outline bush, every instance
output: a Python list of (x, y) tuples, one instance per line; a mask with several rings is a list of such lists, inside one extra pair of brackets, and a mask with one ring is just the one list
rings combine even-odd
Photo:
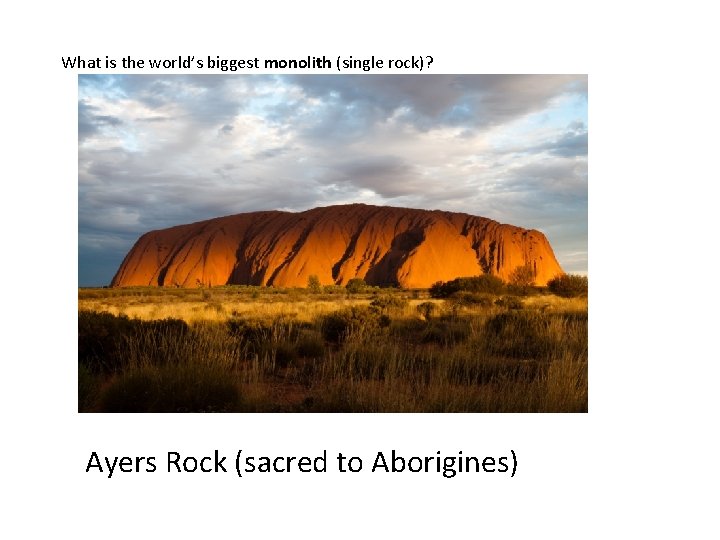
[(352, 294), (361, 293), (366, 291), (368, 287), (366, 283), (363, 279), (359, 278), (350, 279), (346, 285), (346, 289), (348, 293)]
[(283, 368), (288, 366), (296, 361), (298, 357), (298, 352), (295, 346), (286, 342), (282, 342), (275, 345), (274, 352), (275, 350), (275, 362), (276, 366)]
[(235, 337), (240, 338), (256, 350), (265, 343), (272, 341), (273, 333), (273, 328), (270, 323), (261, 320), (229, 319), (227, 323), (230, 334)]
[(488, 274), (484, 274), (479, 276), (458, 278), (448, 282), (437, 282), (431, 286), (430, 291), (431, 297), (438, 298), (446, 298), (457, 292), (463, 291), (493, 294), (502, 294), (505, 290), (505, 284), (499, 277)]
[(347, 290), (342, 286), (333, 284), (334, 285), (327, 285), (323, 286), (322, 291), (325, 294), (333, 294), (337, 295), (342, 294), (346, 294)]
[(469, 306), (473, 305), (483, 307), (492, 307), (494, 298), (492, 295), (485, 293), (481, 293), (465, 291), (459, 291), (451, 295), (451, 299), (461, 306)]
[(488, 354), (523, 359), (545, 359), (556, 357), (562, 351), (569, 351), (573, 354), (585, 354), (587, 347), (587, 313), (565, 313), (546, 315), (531, 311), (507, 311), (491, 317), (485, 325), (485, 337), (482, 345)]
[(506, 296), (496, 300), (495, 303), (497, 306), (504, 307), (508, 309), (518, 310), (523, 308), (523, 303), (521, 299), (515, 296)]
[(530, 312), (509, 312), (497, 314), (486, 322), (486, 337), (484, 345), (491, 354), (523, 359), (540, 358), (546, 357), (550, 349), (546, 331), (547, 319)]
[(319, 358), (323, 356), (325, 347), (325, 344), (321, 337), (317, 334), (308, 332), (301, 335), (297, 344), (297, 350), (300, 357), (307, 358)]
[(308, 277), (307, 287), (311, 293), (317, 294), (322, 292), (322, 286), (319, 277), (314, 274)]
[(422, 334), (422, 343), (434, 343), (450, 347), (466, 340), (470, 334), (470, 329), (467, 321), (461, 321), (446, 320), (442, 321), (435, 321), (426, 327)]
[(408, 306), (408, 301), (403, 297), (390, 294), (385, 294), (373, 299), (369, 305), (382, 313), (388, 313), (402, 311)]
[(340, 343), (351, 335), (359, 333), (374, 333), (383, 328), (389, 326), (391, 320), (385, 315), (381, 314), (376, 310), (365, 307), (355, 306), (326, 315), (322, 321), (322, 333), (324, 338), (328, 341), (336, 343)]
[(87, 366), (80, 364), (78, 366), (78, 408), (79, 412), (86, 411), (91, 409), (96, 399), (96, 395), (100, 385), (97, 376), (91, 373)]
[(511, 273), (509, 281), (509, 287), (514, 292), (521, 295), (527, 295), (530, 291), (535, 282), (535, 273), (532, 266), (528, 265), (516, 267), (514, 271)]
[(426, 321), (430, 321), (433, 315), (437, 310), (436, 304), (432, 302), (423, 302), (416, 307), (416, 309), (420, 314)]
[(230, 412), (238, 409), (239, 396), (237, 387), (227, 374), (217, 370), (175, 366), (156, 367), (152, 366), (117, 376), (100, 397), (100, 411), (105, 412)]
[(109, 313), (100, 313), (89, 311), (79, 311), (78, 316), (78, 359), (79, 365), (84, 366), (90, 370), (96, 372), (102, 371), (109, 372), (119, 368), (122, 362), (120, 355), (123, 337), (131, 333), (133, 328), (132, 322), (128, 317), (123, 315), (117, 317)]
[[(123, 367), (125, 349), (130, 341), (160, 339), (181, 340), (186, 336), (188, 329), (187, 323), (179, 319), (170, 319), (147, 321), (136, 319), (130, 319), (125, 315), (115, 316), (109, 313), (101, 313), (89, 311), (79, 311), (78, 316), (78, 362), (93, 372), (103, 372), (108, 373), (116, 371)], [(157, 354), (158, 347), (148, 346), (148, 353)]]
[(565, 274), (557, 276), (548, 282), (548, 288), (555, 295), (568, 298), (574, 297), (587, 296), (588, 292), (588, 280), (587, 276), (574, 275), (570, 274)]

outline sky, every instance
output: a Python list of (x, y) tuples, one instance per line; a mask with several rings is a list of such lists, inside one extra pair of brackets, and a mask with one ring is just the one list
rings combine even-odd
[(125, 256), (140, 235), (148, 231), (238, 213), (264, 210), (300, 211), (319, 206), (356, 203), (464, 212), (544, 232), (565, 272), (587, 274), (588, 110), (587, 75), (389, 75), (79, 75), (78, 82), (79, 286), (107, 286)]

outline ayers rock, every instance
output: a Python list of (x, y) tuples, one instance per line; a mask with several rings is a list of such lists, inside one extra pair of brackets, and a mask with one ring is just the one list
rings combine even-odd
[(346, 284), (351, 278), (363, 278), (368, 284), (383, 285), (392, 284), (407, 288), (425, 288), (440, 280), (490, 273), (506, 280), (518, 266), (530, 265), (534, 269), (537, 284), (542, 285), (563, 272), (548, 241), (542, 233), (496, 222), (486, 218), (460, 213), (353, 204), (317, 208), (302, 212), (263, 211), (233, 215), (146, 233), (137, 242), (125, 258), (112, 281), (111, 286), (176, 286), (189, 287), (239, 284), (306, 287), (310, 275), (316, 275), (322, 284)]

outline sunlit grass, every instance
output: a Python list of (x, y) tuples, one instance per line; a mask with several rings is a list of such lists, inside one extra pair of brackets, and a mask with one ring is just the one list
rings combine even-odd
[[(78, 308), (88, 314), (81, 318), (81, 360), (79, 368), (79, 409), (86, 411), (142, 411), (373, 412), (581, 412), (587, 410), (587, 299), (566, 299), (548, 295), (530, 296), (509, 304), (499, 297), (479, 305), (453, 300), (429, 299), (424, 292), (384, 291), (365, 294), (313, 294), (301, 289), (271, 291), (254, 288), (222, 288), (209, 290), (81, 289)], [(176, 324), (140, 323), (174, 318), (190, 324), (186, 332)], [(91, 314), (103, 312), (128, 318), (101, 320)], [(93, 337), (114, 320), (110, 335)], [(431, 310), (416, 308), (428, 300), (436, 307)], [(96, 358), (111, 355), (112, 363)], [(328, 334), (330, 322), (338, 327)]]

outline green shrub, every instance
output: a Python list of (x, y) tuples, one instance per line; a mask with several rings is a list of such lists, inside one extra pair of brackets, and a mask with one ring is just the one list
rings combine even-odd
[(277, 367), (281, 367), (283, 368), (288, 366), (297, 360), (298, 356), (298, 352), (296, 348), (292, 343), (282, 342), (276, 345), (274, 349), (275, 357), (275, 363)]
[(465, 291), (459, 291), (452, 294), (450, 298), (456, 303), (462, 306), (471, 306), (473, 305), (483, 307), (491, 307), (494, 303), (494, 298), (492, 294)]
[(319, 277), (314, 274), (308, 277), (307, 287), (311, 293), (316, 294), (322, 292), (322, 286)]
[(352, 294), (361, 293), (366, 291), (368, 287), (366, 283), (363, 279), (359, 278), (350, 279), (346, 285), (346, 289), (348, 293)]
[(347, 289), (339, 285), (325, 285), (322, 289), (323, 294), (337, 295), (342, 294), (347, 294)]
[(524, 265), (522, 266), (517, 266), (510, 275), (508, 287), (509, 291), (517, 295), (526, 296), (532, 292), (535, 281), (535, 271), (531, 265)]
[(374, 298), (369, 305), (382, 313), (398, 312), (404, 310), (408, 305), (408, 300), (401, 296), (390, 294), (385, 294)]
[(141, 340), (148, 345), (148, 353), (156, 357), (161, 353), (155, 339), (178, 340), (184, 339), (188, 331), (187, 323), (179, 319), (170, 319), (147, 321), (136, 319), (130, 319), (125, 315), (115, 316), (109, 313), (101, 313), (89, 311), (79, 311), (78, 316), (78, 362), (94, 372), (102, 372), (109, 373), (124, 368), (125, 356), (124, 352), (129, 342)]
[(505, 283), (499, 277), (488, 274), (484, 274), (479, 276), (457, 278), (448, 282), (437, 282), (431, 286), (430, 291), (431, 297), (438, 298), (446, 298), (457, 292), (464, 291), (493, 294), (500, 294), (505, 291)]
[(287, 316), (279, 315), (275, 320), (271, 321), (252, 319), (231, 319), (227, 321), (227, 327), (231, 336), (238, 341), (246, 355), (251, 356), (256, 355), (261, 358), (274, 359), (276, 367), (285, 367), (295, 360), (299, 356), (295, 345), (299, 334), (299, 325)]
[(587, 276), (583, 276), (570, 274), (565, 274), (557, 276), (548, 282), (548, 288), (555, 295), (568, 298), (573, 297), (587, 296), (588, 292), (588, 280)]
[(550, 350), (550, 344), (547, 338), (547, 318), (539, 316), (534, 313), (522, 311), (510, 311), (498, 314), (489, 319), (486, 324), (486, 337), (484, 345), (490, 354), (522, 359), (529, 359), (546, 357)]
[(326, 315), (321, 322), (323, 336), (327, 341), (335, 343), (340, 343), (353, 334), (362, 333), (371, 334), (376, 332), (382, 328), (389, 326), (391, 320), (385, 315), (380, 313), (376, 310), (361, 306), (355, 306)]
[(528, 287), (533, 285), (535, 281), (535, 273), (531, 265), (522, 265), (516, 267), (511, 274), (509, 279), (509, 283), (520, 287)]
[(437, 305), (432, 302), (424, 302), (416, 306), (416, 309), (420, 314), (426, 321), (430, 321), (433, 315), (437, 310)]
[(495, 303), (498, 306), (503, 307), (514, 310), (519, 310), (523, 308), (523, 303), (521, 299), (516, 296), (506, 296), (496, 300)]
[(573, 354), (587, 355), (587, 313), (572, 313), (542, 314), (532, 311), (507, 311), (491, 317), (485, 325), (485, 338), (482, 345), (489, 354), (522, 359), (543, 359), (550, 358), (562, 351), (569, 351)]
[(230, 334), (235, 337), (242, 339), (252, 346), (256, 347), (271, 340), (272, 332), (272, 326), (264, 321), (252, 319), (244, 319), (234, 318), (228, 320), (227, 324)]
[(78, 364), (96, 372), (104, 371), (109, 372), (121, 367), (122, 361), (120, 356), (122, 339), (133, 331), (133, 324), (127, 316), (122, 315), (117, 317), (109, 313), (100, 313), (89, 311), (78, 311)]
[(297, 345), (297, 350), (300, 357), (307, 358), (319, 358), (323, 356), (325, 349), (325, 344), (321, 337), (314, 333), (305, 333), (300, 336)]
[(424, 329), (422, 336), (422, 343), (435, 343), (446, 346), (452, 346), (464, 341), (468, 338), (470, 331), (467, 321), (449, 320), (435, 321)]
[(102, 412), (231, 412), (238, 409), (239, 395), (237, 387), (226, 372), (212, 369), (201, 369), (191, 366), (149, 366), (118, 375), (100, 396), (99, 407)]
[(97, 376), (91, 372), (87, 366), (79, 363), (78, 368), (78, 409), (80, 412), (92, 409), (97, 397), (97, 393), (100, 385)]
[(213, 311), (213, 310), (219, 314), (220, 314), (224, 313), (224, 309), (223, 305), (219, 302), (215, 301), (210, 301), (212, 302), (208, 302), (205, 306), (205, 310), (208, 311)]

